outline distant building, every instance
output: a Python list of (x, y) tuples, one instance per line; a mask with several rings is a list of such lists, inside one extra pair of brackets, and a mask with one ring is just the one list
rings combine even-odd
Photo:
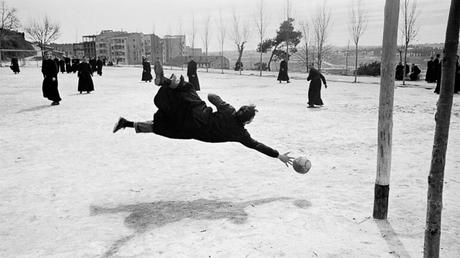
[(73, 46), (74, 51), (73, 55), (73, 59), (74, 58), (82, 59), (85, 55), (85, 51), (83, 42), (79, 42), (81, 43), (74, 43)]
[(203, 55), (202, 50), (201, 48), (192, 48), (188, 46), (186, 46), (185, 49), (184, 56), (199, 56)]
[(225, 57), (219, 56), (193, 56), (195, 57), (189, 56), (179, 56), (171, 60), (170, 65), (178, 66), (187, 65), (190, 60), (192, 59), (197, 63), (197, 67), (200, 68), (204, 68), (225, 69), (229, 69), (230, 65), (229, 59)]
[(50, 48), (51, 48), (58, 51), (62, 52), (64, 56), (69, 57), (75, 56), (74, 55), (74, 48), (72, 43), (66, 43), (62, 44), (50, 44)]
[(154, 62), (158, 60), (162, 63), (164, 63), (164, 48), (163, 44), (164, 44), (163, 40), (161, 38), (154, 34), (148, 34), (144, 35), (144, 52), (143, 56), (144, 56), (153, 63)]
[(185, 48), (185, 35), (166, 35), (163, 39), (164, 44), (163, 42), (165, 56), (164, 60), (165, 64), (170, 64), (173, 59), (180, 56), (184, 56)]
[(88, 57), (86, 58), (91, 58), (96, 57), (96, 43), (95, 45), (96, 39), (96, 35), (87, 35), (89, 36), (84, 36), (82, 37), (83, 41), (82, 43), (83, 43), (84, 56)]

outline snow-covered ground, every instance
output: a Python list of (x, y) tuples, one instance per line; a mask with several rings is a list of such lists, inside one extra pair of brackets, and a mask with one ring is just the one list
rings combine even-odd
[[(207, 93), (214, 92), (236, 107), (250, 103), (256, 104), (259, 110), (253, 122), (247, 128), (255, 139), (282, 152), (290, 151), (293, 156), (307, 155), (313, 164), (311, 171), (305, 175), (298, 174), (277, 160), (235, 143), (210, 144), (192, 140), (174, 140), (151, 134), (137, 134), (127, 128), (114, 135), (111, 128), (120, 115), (133, 120), (149, 120), (156, 109), (152, 100), (158, 88), (151, 83), (140, 82), (141, 72), (140, 67), (104, 67), (103, 77), (94, 76), (95, 90), (92, 94), (78, 94), (76, 74), (59, 74), (59, 90), (63, 99), (60, 106), (50, 106), (50, 101), (42, 97), (41, 88), (42, 76), (38, 67), (24, 67), (18, 76), (5, 67), (0, 69), (0, 171), (0, 257), (340, 257), (421, 257), (423, 250), (428, 176), (434, 133), (437, 95), (433, 94), (432, 85), (420, 82), (395, 89), (392, 169), (388, 221), (379, 221), (372, 219), (374, 185), (376, 173), (377, 120), (379, 87), (379, 78), (360, 78), (361, 84), (351, 84), (352, 77), (327, 76), (329, 88), (323, 90), (324, 108), (306, 109), (308, 83), (305, 74), (291, 74), (292, 84), (278, 84), (274, 73), (259, 78), (258, 72), (244, 71), (244, 75), (199, 72), (202, 91), (198, 93), (206, 100)], [(455, 94), (451, 123), (445, 175), (441, 244), (441, 257), (460, 257), (460, 169), (460, 96)]]

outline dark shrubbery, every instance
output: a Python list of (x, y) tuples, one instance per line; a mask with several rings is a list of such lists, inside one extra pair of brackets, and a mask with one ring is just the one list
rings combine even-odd
[(375, 76), (379, 76), (380, 74), (380, 67), (381, 63), (377, 61), (374, 61), (374, 62), (362, 64), (359, 65), (357, 72), (358, 75), (364, 75)]

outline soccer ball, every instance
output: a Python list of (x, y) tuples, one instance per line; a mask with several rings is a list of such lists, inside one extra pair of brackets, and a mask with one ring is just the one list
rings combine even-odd
[(308, 161), (308, 158), (304, 156), (301, 156), (294, 159), (293, 163), (293, 167), (296, 172), (301, 174), (305, 174), (309, 171), (311, 167), (311, 163), (309, 159)]

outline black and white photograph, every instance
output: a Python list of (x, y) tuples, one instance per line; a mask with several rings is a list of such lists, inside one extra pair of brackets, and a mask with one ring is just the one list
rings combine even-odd
[(169, 0), (92, 0), (69, 1), (55, 0), (0, 0), (0, 258), (148, 257), (265, 258), (269, 257), (316, 258), (397, 257), (460, 258), (460, 67), (459, 58), (460, 0)]

